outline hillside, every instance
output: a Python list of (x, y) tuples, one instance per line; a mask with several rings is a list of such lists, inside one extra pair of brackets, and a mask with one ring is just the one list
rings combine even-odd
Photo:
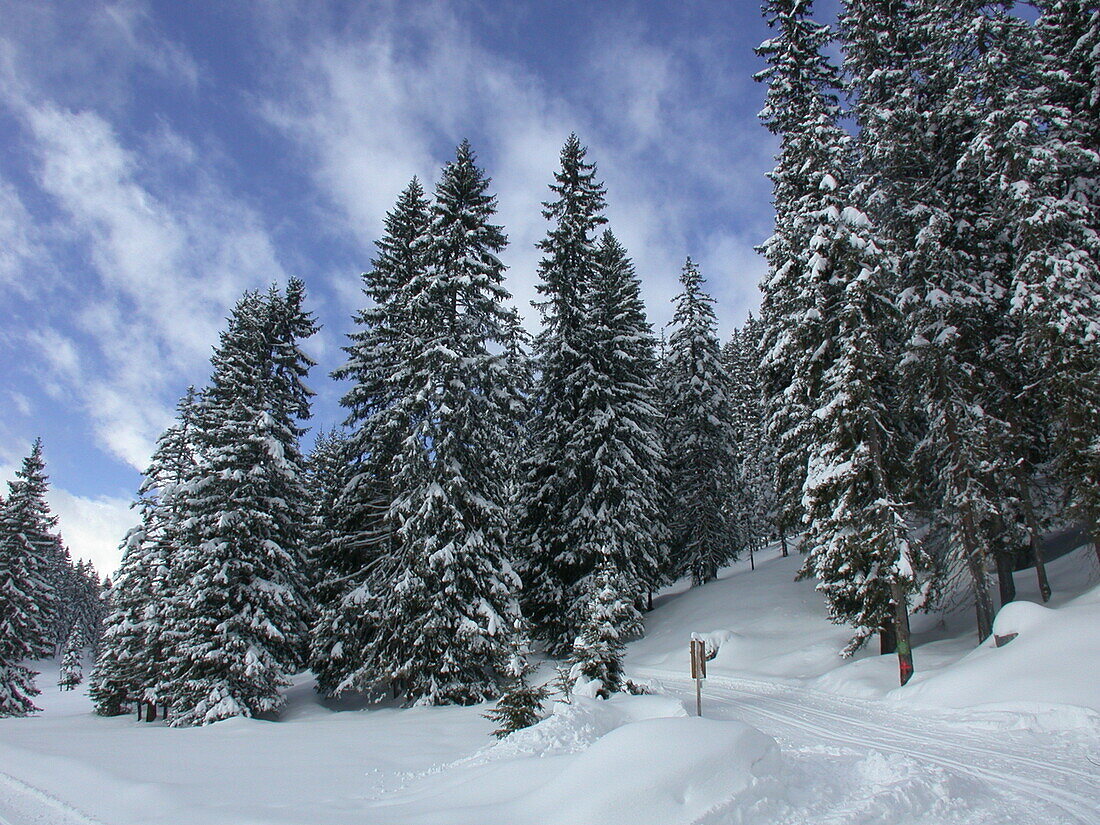
[[(647, 637), (629, 646), (628, 669), (632, 678), (650, 683), (655, 695), (557, 705), (550, 719), (497, 744), (481, 707), (406, 708), (321, 704), (307, 675), (299, 678), (280, 722), (236, 719), (193, 730), (93, 716), (83, 692), (57, 693), (48, 667), (39, 680), (45, 712), (36, 718), (0, 720), (0, 822), (125, 825), (183, 823), (528, 823), (912, 823), (1096, 822), (1097, 774), (1085, 757), (1100, 750), (1100, 692), (1080, 651), (1100, 644), (1100, 592), (1092, 553), (1079, 550), (1050, 564), (1056, 597), (1047, 608), (1036, 605), (1027, 570), (1017, 575), (1022, 600), (998, 616), (998, 632), (1020, 632), (1006, 648), (973, 647), (970, 615), (964, 610), (916, 619), (917, 675), (907, 688), (894, 688), (896, 660), (865, 650), (848, 662), (838, 657), (848, 632), (829, 623), (812, 583), (792, 581), (800, 560), (766, 552), (752, 572), (739, 563), (703, 589), (675, 588), (663, 594), (648, 619)], [(694, 691), (686, 677), (687, 639), (700, 632), (717, 651), (704, 686), (704, 720), (692, 718)]]

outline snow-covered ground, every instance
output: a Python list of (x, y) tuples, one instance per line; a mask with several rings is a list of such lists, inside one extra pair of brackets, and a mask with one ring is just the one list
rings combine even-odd
[[(95, 717), (83, 692), (59, 693), (47, 665), (39, 679), (45, 712), (36, 718), (0, 720), (0, 825), (155, 825), (275, 825), (279, 823), (432, 823), (492, 825), (738, 823), (826, 823), (830, 825), (990, 823), (1100, 823), (1100, 684), (1093, 658), (1100, 644), (1100, 571), (1090, 551), (1076, 551), (1049, 565), (1056, 595), (1048, 607), (1038, 606), (1032, 570), (1016, 574), (1022, 601), (1000, 612), (996, 632), (1020, 634), (1007, 646), (975, 648), (969, 611), (915, 618), (917, 674), (907, 688), (896, 688), (896, 659), (864, 651), (846, 662), (837, 656), (849, 633), (827, 622), (812, 583), (792, 581), (800, 560), (770, 552), (759, 558), (755, 572), (739, 563), (705, 588), (667, 592), (648, 619), (648, 637), (630, 646), (627, 671), (659, 692), (600, 701), (576, 698), (539, 725), (497, 743), (483, 708), (371, 708), (319, 704), (306, 677), (293, 688), (280, 722), (237, 719), (198, 729), (168, 729), (161, 724)], [(686, 677), (688, 638), (698, 631), (717, 652), (704, 685), (704, 719), (694, 718), (694, 687)]]

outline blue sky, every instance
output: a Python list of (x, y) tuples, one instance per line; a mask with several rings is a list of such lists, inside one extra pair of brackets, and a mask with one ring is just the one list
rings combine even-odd
[(402, 2), (8, 2), (0, 0), (0, 375), (0, 470), (7, 479), (35, 436), (43, 436), (63, 533), (74, 552), (108, 572), (118, 562), (117, 542), (133, 518), (127, 508), (155, 440), (187, 385), (206, 382), (211, 345), (232, 302), (245, 289), (302, 276), (324, 330), (307, 347), (321, 361), (310, 382), (319, 393), (314, 423), (329, 426), (339, 420), (339, 387), (328, 378), (360, 300), (359, 275), (368, 265), (384, 214), (414, 173), (431, 184), (461, 138), (469, 137), (491, 177), (511, 243), (504, 257), (518, 307), (532, 324), (537, 241), (547, 229), (540, 212), (564, 137), (576, 130), (608, 185), (610, 224), (636, 261), (654, 324), (665, 324), (684, 256), (698, 260), (717, 300), (723, 335), (755, 308), (762, 263), (752, 249), (771, 231), (769, 169), (775, 142), (755, 119), (764, 92), (750, 77), (761, 65), (751, 50), (768, 34), (755, 2)]

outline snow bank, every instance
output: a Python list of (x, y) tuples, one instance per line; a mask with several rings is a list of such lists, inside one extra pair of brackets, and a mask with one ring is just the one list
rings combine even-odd
[(1090, 724), (1100, 730), (1100, 680), (1096, 679), (1095, 655), (1100, 646), (1100, 587), (1095, 587), (1054, 610), (1025, 600), (1008, 604), (998, 612), (994, 626), (994, 635), (1019, 635), (999, 649), (992, 637), (949, 667), (923, 674), (918, 671), (910, 685), (891, 691), (887, 698), (896, 701), (951, 708), (970, 708), (986, 710), (1009, 710), (1046, 717), (1047, 726), (1058, 726), (1059, 719), (1067, 728)]
[(533, 823), (572, 825), (599, 823), (606, 825), (674, 825), (694, 822), (720, 805), (730, 821), (739, 821), (732, 811), (748, 812), (766, 799), (774, 800), (779, 789), (778, 772), (780, 763), (775, 740), (740, 722), (683, 717), (645, 720), (620, 726), (595, 742), (546, 785), (519, 801), (517, 814)]

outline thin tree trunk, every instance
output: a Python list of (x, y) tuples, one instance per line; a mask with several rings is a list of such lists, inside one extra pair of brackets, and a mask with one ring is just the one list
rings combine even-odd
[(908, 609), (906, 596), (900, 585), (895, 583), (891, 585), (891, 593), (894, 604), (894, 628), (896, 639), (896, 651), (899, 663), (899, 676), (901, 685), (905, 686), (912, 676), (914, 671)]
[(1049, 601), (1052, 593), (1047, 574), (1037, 518), (1035, 516), (1030, 495), (1030, 486), (1021, 468), (1016, 475), (1029, 538), (1029, 546), (1033, 557), (1042, 600), (1045, 603)]
[(788, 557), (789, 554), (786, 535), (785, 531), (781, 530), (780, 538), (781, 548), (781, 553), (782, 557)]
[(972, 524), (972, 517), (968, 507), (963, 516), (963, 525), (962, 536), (967, 567), (972, 579), (972, 585), (975, 598), (977, 629), (980, 643), (984, 642), (991, 634), (994, 613), (984, 563)]

